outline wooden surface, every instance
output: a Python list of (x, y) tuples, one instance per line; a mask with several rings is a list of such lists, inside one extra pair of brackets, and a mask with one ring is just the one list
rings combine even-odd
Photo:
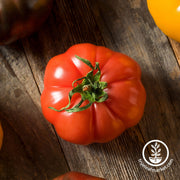
[[(18, 41), (10, 45), (0, 47), (0, 117), (4, 133), (4, 137), (3, 146), (0, 152), (0, 180), (49, 180), (59, 175), (72, 170), (106, 178), (107, 180), (146, 179), (161, 179), (176, 180), (180, 179), (180, 44), (173, 40), (169, 40), (158, 28), (154, 23), (147, 9), (146, 0), (56, 0), (51, 14), (39, 31), (28, 37)], [(63, 140), (58, 137), (52, 125), (45, 120), (41, 112), (40, 101), (40, 95), (43, 89), (43, 78), (46, 65), (50, 58), (67, 50), (72, 44), (87, 42), (99, 45), (103, 45), (113, 50), (124, 53), (135, 59), (140, 64), (142, 71), (142, 80), (147, 93), (147, 101), (143, 118), (138, 125), (125, 131), (120, 137), (108, 143), (102, 144), (94, 144), (86, 146), (74, 145)], [(165, 171), (156, 173), (150, 172), (139, 165), (138, 159), (142, 158), (141, 154), (144, 144), (153, 139), (159, 139), (163, 141), (168, 145), (170, 153), (170, 159), (174, 159), (172, 165)]]

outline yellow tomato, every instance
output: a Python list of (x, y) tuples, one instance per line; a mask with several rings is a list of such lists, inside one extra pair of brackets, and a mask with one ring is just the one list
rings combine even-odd
[(3, 132), (1, 124), (0, 125), (0, 149), (1, 149), (3, 138)]
[(147, 0), (147, 2), (148, 8), (156, 24), (166, 35), (179, 42), (180, 42), (180, 0)]

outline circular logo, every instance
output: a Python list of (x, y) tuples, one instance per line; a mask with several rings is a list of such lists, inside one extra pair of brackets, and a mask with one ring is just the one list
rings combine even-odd
[(156, 167), (159, 166), (163, 165), (167, 160), (169, 156), (169, 150), (166, 144), (163, 142), (159, 140), (152, 140), (148, 142), (147, 142), (143, 148), (142, 152), (142, 156), (144, 160), (148, 165)]

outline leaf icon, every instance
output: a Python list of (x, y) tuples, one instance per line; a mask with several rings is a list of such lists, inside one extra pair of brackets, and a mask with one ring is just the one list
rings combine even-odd
[(158, 153), (161, 152), (161, 147), (159, 150), (158, 148)]
[(157, 146), (157, 150), (160, 146), (160, 145), (159, 143)]
[(156, 152), (152, 149), (151, 148), (151, 152), (155, 153)]
[(152, 145), (150, 146), (154, 149), (157, 149)]
[(156, 143), (158, 142), (155, 142), (155, 146), (156, 148), (158, 144)]

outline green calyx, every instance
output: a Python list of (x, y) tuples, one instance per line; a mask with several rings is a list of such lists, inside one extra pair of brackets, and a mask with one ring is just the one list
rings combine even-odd
[[(108, 97), (107, 93), (103, 90), (107, 87), (107, 83), (106, 82), (102, 82), (100, 81), (101, 73), (98, 62), (95, 63), (95, 67), (93, 67), (93, 66), (89, 60), (82, 58), (76, 55), (75, 56), (76, 58), (83, 62), (87, 65), (92, 69), (86, 76), (78, 79), (73, 82), (72, 85), (73, 89), (69, 92), (69, 101), (68, 105), (59, 110), (56, 109), (52, 107), (48, 107), (51, 109), (58, 112), (65, 111), (69, 112), (69, 113), (82, 111), (90, 107), (94, 102), (98, 102), (100, 103), (105, 101)], [(70, 109), (67, 108), (70, 108), (72, 96), (76, 93), (82, 94), (81, 95), (81, 101), (76, 105)], [(85, 101), (88, 100), (89, 102), (87, 105), (83, 106), (81, 106), (84, 101)], [(82, 81), (81, 82), (79, 85), (78, 81)], [(77, 84), (76, 86), (74, 85)]]

